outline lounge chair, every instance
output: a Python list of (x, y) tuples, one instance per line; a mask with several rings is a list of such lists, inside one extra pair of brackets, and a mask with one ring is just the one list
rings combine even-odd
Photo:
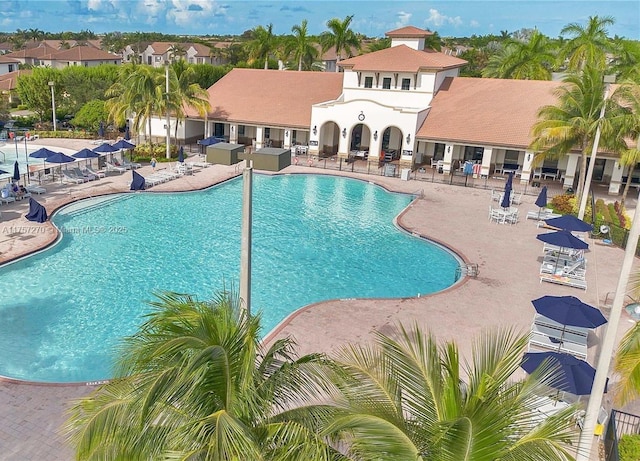
[(78, 178), (83, 179), (86, 181), (96, 180), (99, 178), (98, 177), (92, 174), (86, 174), (78, 167), (76, 167), (72, 169), (73, 175)]
[(529, 211), (527, 214), (527, 219), (531, 219), (540, 221), (544, 221), (549, 219), (556, 218), (562, 215), (554, 213), (551, 209), (544, 208), (544, 209), (536, 211)]
[[(544, 328), (548, 328), (556, 331), (555, 335), (562, 334), (566, 335), (569, 334), (573, 336), (562, 336), (568, 338), (567, 341), (574, 342), (581, 344), (586, 344), (589, 334), (590, 329), (586, 327), (581, 327), (569, 325), (565, 325), (555, 321), (541, 314), (535, 313), (533, 324), (537, 325)], [(570, 338), (574, 338), (574, 340), (568, 339)]]
[(46, 189), (40, 186), (32, 184), (30, 184), (25, 187), (27, 191), (33, 194), (34, 193), (39, 195), (40, 194), (46, 193)]
[(585, 279), (575, 278), (570, 276), (542, 273), (540, 276), (540, 283), (545, 282), (554, 283), (581, 289), (587, 290), (587, 283)]
[(195, 167), (206, 168), (212, 165), (214, 165), (213, 164), (206, 161), (193, 161), (187, 163), (193, 167)]
[(120, 163), (117, 159), (114, 158), (112, 161), (112, 164), (117, 167), (125, 168), (125, 170), (127, 170), (132, 169), (132, 168), (131, 164), (127, 165), (127, 164)]
[(579, 260), (570, 265), (565, 265), (543, 262), (540, 269), (540, 274), (551, 274), (570, 277), (577, 279), (584, 280), (586, 279), (586, 275), (585, 260)]
[(139, 163), (134, 162), (130, 162), (126, 160), (124, 160), (122, 164), (125, 168), (132, 169), (141, 168), (142, 165)]
[(91, 174), (99, 178), (103, 178), (105, 177), (105, 173), (101, 171), (96, 171), (91, 168), (87, 166), (87, 167), (84, 168), (83, 172), (85, 172), (89, 174)]
[(63, 177), (62, 182), (66, 183), (77, 184), (81, 184), (87, 181), (83, 178), (79, 178), (74, 175), (73, 175), (68, 171), (63, 169), (62, 173)]
[(549, 351), (555, 351), (568, 353), (578, 358), (585, 360), (587, 359), (588, 349), (587, 344), (581, 344), (565, 341), (561, 341), (556, 338), (550, 337), (543, 333), (532, 331), (529, 338), (529, 350), (534, 349), (539, 349)]
[(107, 172), (112, 171), (120, 172), (121, 174), (125, 172), (126, 170), (126, 168), (122, 166), (117, 166), (111, 163), (107, 162), (105, 162)]

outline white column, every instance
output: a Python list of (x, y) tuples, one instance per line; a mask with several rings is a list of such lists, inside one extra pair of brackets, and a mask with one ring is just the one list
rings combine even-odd
[(448, 143), (445, 145), (445, 149), (443, 161), (443, 173), (446, 174), (450, 174), (451, 172), (452, 163), (453, 159), (454, 145)]
[(534, 155), (533, 151), (525, 151), (524, 159), (523, 163), (521, 179), (521, 184), (528, 184), (531, 177), (531, 170), (532, 170), (531, 166), (533, 161)]
[(231, 124), (230, 127), (230, 131), (229, 142), (232, 143), (237, 143), (238, 137), (238, 128), (237, 124)]
[(488, 177), (490, 173), (491, 162), (493, 155), (493, 148), (489, 147), (485, 147), (483, 153), (482, 160), (481, 173), (481, 177)]
[(566, 189), (572, 187), (573, 187), (574, 179), (577, 172), (580, 158), (578, 154), (568, 154), (568, 160), (563, 187)]
[(291, 130), (287, 128), (284, 129), (284, 133), (283, 148), (286, 149), (290, 149), (291, 145), (291, 138), (292, 140), (291, 134)]
[(620, 195), (620, 190), (622, 183), (622, 178), (624, 169), (618, 161), (615, 161), (613, 169), (609, 186), (608, 195)]
[(260, 126), (256, 126), (256, 149), (259, 149), (263, 147), (264, 141), (264, 127)]

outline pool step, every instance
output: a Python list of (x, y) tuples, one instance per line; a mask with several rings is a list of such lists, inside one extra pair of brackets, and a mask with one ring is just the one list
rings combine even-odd
[(66, 206), (57, 213), (69, 217), (81, 215), (87, 212), (102, 208), (116, 202), (119, 202), (123, 200), (128, 200), (134, 196), (131, 194), (117, 194), (113, 195), (107, 195), (80, 200)]

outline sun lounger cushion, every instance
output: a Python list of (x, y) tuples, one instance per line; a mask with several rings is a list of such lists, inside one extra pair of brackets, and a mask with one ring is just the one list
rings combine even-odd
[(563, 342), (553, 341), (550, 337), (538, 332), (533, 332), (530, 334), (529, 349), (534, 348), (538, 349), (565, 352), (583, 360), (587, 358), (587, 345), (568, 342)]
[(540, 281), (559, 284), (587, 290), (587, 284), (586, 280), (567, 276), (551, 274), (540, 274)]

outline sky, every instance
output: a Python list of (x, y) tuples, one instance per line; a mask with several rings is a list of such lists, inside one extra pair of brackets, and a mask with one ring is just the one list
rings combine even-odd
[(528, 0), (494, 1), (475, 0), (459, 1), (451, 0), (433, 1), (369, 0), (327, 1), (259, 0), (247, 1), (233, 0), (3, 0), (0, 12), (0, 31), (11, 32), (18, 30), (38, 29), (47, 32), (54, 32), (90, 30), (98, 34), (108, 32), (157, 32), (180, 35), (238, 35), (259, 25), (272, 24), (275, 35), (289, 34), (292, 26), (307, 20), (309, 33), (316, 34), (326, 31), (326, 20), (353, 15), (352, 29), (371, 37), (383, 37), (385, 32), (409, 25), (438, 32), (441, 37), (498, 34), (504, 30), (512, 32), (525, 28), (536, 28), (547, 36), (558, 37), (562, 28), (571, 23), (586, 24), (590, 16), (612, 16), (616, 23), (608, 29), (609, 35), (640, 40), (640, 0)]

